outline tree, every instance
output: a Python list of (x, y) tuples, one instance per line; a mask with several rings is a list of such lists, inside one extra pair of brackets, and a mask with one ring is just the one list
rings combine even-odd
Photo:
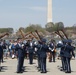
[(61, 22), (57, 22), (59, 23), (55, 23), (54, 28), (55, 31), (59, 31), (64, 29), (64, 24)]
[(63, 35), (59, 32), (61, 31), (64, 35), (68, 40), (68, 38), (64, 30), (64, 26), (63, 22), (58, 22), (54, 24), (53, 22), (49, 22), (51, 23), (47, 23), (45, 27), (46, 27), (46, 30), (50, 32), (54, 32), (62, 38), (60, 39), (64, 39)]
[(5, 32), (9, 33), (13, 33), (14, 32), (13, 28), (0, 28), (0, 33), (5, 33)]
[[(65, 32), (64, 29), (64, 24), (61, 22), (57, 22), (59, 23), (55, 23), (54, 28), (54, 32), (55, 30), (57, 34), (63, 39), (64, 39), (63, 35), (64, 35), (67, 40), (68, 38), (68, 37)], [(58, 31), (61, 31), (63, 34), (62, 36), (61, 33)]]
[(76, 33), (76, 24), (74, 24), (73, 27), (73, 32)]
[(45, 27), (47, 31), (52, 32), (53, 31), (54, 23), (52, 22), (50, 22), (46, 24)]
[(35, 32), (33, 31), (37, 30), (41, 32), (44, 33), (44, 27), (43, 29), (40, 25), (36, 24), (37, 25), (32, 24), (30, 25), (29, 26), (25, 28), (24, 32), (26, 33), (27, 32)]

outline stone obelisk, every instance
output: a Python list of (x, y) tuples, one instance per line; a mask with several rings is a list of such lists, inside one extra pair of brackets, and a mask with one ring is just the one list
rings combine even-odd
[(48, 9), (47, 16), (47, 23), (52, 22), (52, 0), (48, 0), (48, 5), (47, 9), (48, 7), (47, 11)]

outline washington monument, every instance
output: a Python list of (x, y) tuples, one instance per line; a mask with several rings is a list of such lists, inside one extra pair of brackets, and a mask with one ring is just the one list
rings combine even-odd
[(47, 12), (48, 10), (47, 15), (47, 23), (52, 22), (52, 0), (48, 0), (48, 7)]

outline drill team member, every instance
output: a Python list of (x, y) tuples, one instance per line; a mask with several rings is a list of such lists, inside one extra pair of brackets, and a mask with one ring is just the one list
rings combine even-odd
[(25, 51), (23, 47), (22, 41), (19, 37), (17, 40), (16, 50), (18, 51), (18, 62), (17, 69), (17, 73), (22, 73), (23, 71), (23, 64), (25, 55)]
[(29, 56), (29, 64), (33, 64), (33, 60), (34, 50), (34, 45), (31, 39), (29, 42), (28, 48)]
[(1, 70), (1, 62), (3, 55), (3, 50), (1, 44), (0, 47), (0, 72)]
[(66, 68), (64, 67), (66, 67), (65, 64), (66, 61), (64, 56), (64, 52), (67, 41), (66, 39), (63, 39), (61, 43), (61, 40), (57, 45), (58, 48), (62, 48), (60, 50), (60, 54), (62, 66), (60, 70), (63, 71), (65, 71)]
[(72, 41), (73, 40), (69, 39), (67, 40), (67, 44), (64, 51), (64, 56), (66, 59), (66, 64), (65, 62), (66, 68), (65, 73), (71, 73), (71, 68), (70, 61), (73, 55), (75, 59), (74, 49), (75, 48), (71, 45)]
[(41, 47), (40, 50), (41, 48), (40, 53), (40, 58), (41, 64), (40, 62), (41, 66), (41, 73), (46, 73), (47, 72), (46, 67), (46, 60), (47, 56), (48, 46), (46, 44), (46, 39), (42, 39)]

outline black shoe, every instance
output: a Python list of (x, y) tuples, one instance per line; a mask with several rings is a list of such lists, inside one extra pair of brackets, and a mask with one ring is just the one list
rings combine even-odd
[(44, 71), (44, 73), (47, 73), (47, 71)]
[(71, 73), (71, 71), (67, 71), (64, 73)]
[(48, 73), (45, 71), (43, 72), (43, 71), (40, 73)]
[(68, 73), (71, 73), (71, 71), (68, 71)]
[(34, 63), (29, 63), (31, 65)]
[(21, 72), (24, 72), (25, 69), (21, 69)]
[(18, 73), (24, 73), (21, 71), (19, 72), (15, 72)]
[(1, 68), (0, 70), (1, 72)]
[(60, 71), (63, 71), (63, 69), (60, 69)]
[(39, 68), (41, 67), (36, 67)]
[(44, 73), (42, 70), (41, 73)]

